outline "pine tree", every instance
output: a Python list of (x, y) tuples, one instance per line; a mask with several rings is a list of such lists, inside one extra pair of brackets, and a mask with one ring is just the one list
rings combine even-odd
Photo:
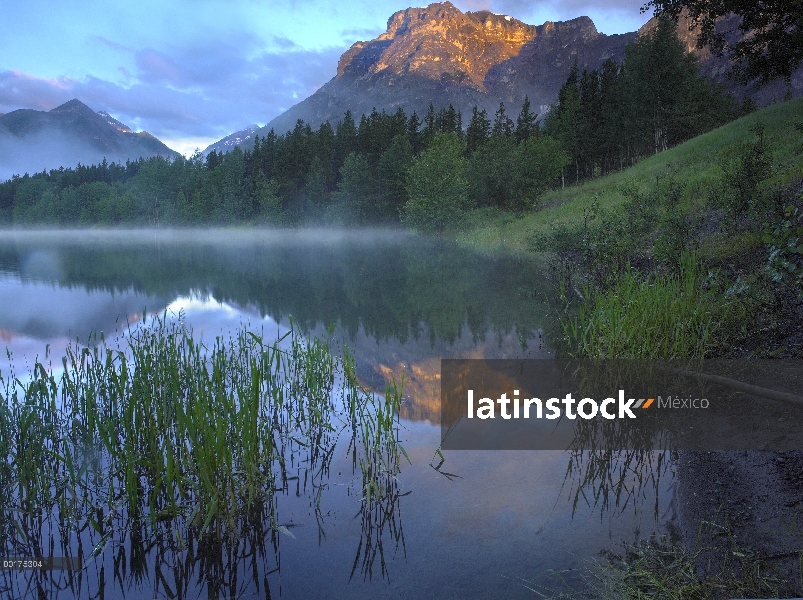
[(657, 153), (700, 131), (702, 126), (694, 126), (701, 108), (701, 81), (695, 57), (686, 51), (686, 47), (677, 36), (675, 22), (665, 14), (659, 19), (656, 27), (626, 47), (626, 56), (623, 66), (626, 81), (624, 87), (627, 91), (627, 115), (638, 128), (635, 141), (640, 146), (640, 153)]
[(569, 154), (575, 170), (575, 178), (579, 182), (580, 171), (579, 173), (581, 142), (581, 128), (582, 108), (580, 100), (580, 93), (578, 83), (578, 68), (576, 60), (567, 79), (559, 91), (557, 105), (553, 106), (547, 118), (547, 131), (555, 137)]
[(514, 123), (505, 113), (504, 103), (500, 101), (500, 106), (495, 115), (492, 133), (494, 135), (512, 136), (514, 129)]
[(403, 206), (407, 199), (405, 185), (407, 170), (413, 158), (412, 147), (406, 135), (397, 135), (388, 149), (379, 160), (377, 171), (379, 183), (379, 191), (381, 200), (378, 204), (377, 212), (382, 220), (398, 220)]
[(600, 90), (599, 95), (601, 119), (598, 142), (601, 159), (601, 170), (604, 174), (616, 168), (621, 168), (621, 159), (623, 155), (623, 147), (618, 135), (622, 125), (623, 116), (621, 112), (621, 104), (619, 98), (621, 91), (618, 86), (619, 68), (613, 58), (608, 58), (603, 65), (602, 72), (600, 76)]
[(220, 163), (220, 161), (217, 153), (214, 149), (206, 156), (206, 171), (213, 171)]
[(437, 133), (457, 133), (459, 137), (462, 137), (462, 116), (460, 112), (456, 110), (452, 104), (449, 104), (448, 108), (443, 108), (435, 115), (434, 128)]
[(336, 129), (336, 162), (335, 167), (339, 170), (348, 155), (357, 150), (357, 129), (351, 111), (347, 110), (342, 121), (337, 124)]
[(334, 195), (335, 201), (348, 208), (358, 221), (363, 222), (370, 221), (376, 217), (375, 210), (376, 189), (374, 173), (365, 157), (360, 154), (350, 153), (346, 159), (340, 171), (341, 179), (338, 190)]
[(437, 130), (436, 127), (436, 119), (434, 107), (431, 102), (424, 120), (424, 128), (422, 132), (423, 144), (425, 148), (429, 146)]
[(422, 137), (419, 130), (421, 125), (420, 119), (414, 110), (407, 123), (406, 132), (410, 145), (414, 154), (418, 154), (420, 152), (422, 144)]
[(517, 141), (521, 142), (526, 140), (537, 133), (538, 129), (537, 121), (536, 121), (538, 114), (530, 112), (530, 101), (526, 95), (519, 115), (517, 119), (515, 133)]
[(316, 148), (315, 153), (316, 157), (320, 159), (321, 165), (321, 172), (323, 191), (326, 196), (332, 191), (334, 185), (335, 177), (336, 138), (334, 130), (329, 122), (325, 121), (319, 128), (316, 134)]
[(581, 166), (584, 177), (593, 176), (598, 161), (599, 137), (599, 131), (601, 123), (600, 89), (599, 74), (596, 70), (589, 72), (584, 69), (580, 81), (580, 96), (582, 111), (582, 117), (580, 121), (579, 143)]
[(478, 148), (485, 144), (490, 137), (491, 133), (491, 124), (484, 109), (479, 111), (476, 105), (472, 112), (472, 118), (466, 132), (466, 153), (468, 157), (475, 152)]

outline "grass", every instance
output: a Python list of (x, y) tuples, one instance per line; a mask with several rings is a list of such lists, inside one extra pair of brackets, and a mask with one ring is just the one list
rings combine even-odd
[(698, 262), (689, 254), (682, 257), (679, 273), (643, 278), (629, 270), (607, 291), (596, 290), (589, 293), (589, 301), (579, 307), (577, 314), (568, 317), (562, 322), (569, 352), (579, 358), (615, 358), (664, 359), (704, 357), (709, 347), (718, 322), (717, 313), (722, 311), (721, 304), (711, 291), (704, 289), (705, 273)]
[[(712, 563), (707, 548), (698, 547), (688, 551), (673, 535), (657, 536), (631, 544), (623, 544), (622, 553), (607, 552), (603, 562), (595, 561), (590, 570), (592, 596), (601, 600), (636, 600), (647, 598), (658, 600), (716, 600), (734, 598), (777, 598), (784, 594), (795, 593), (793, 585), (781, 577), (770, 561), (737, 544), (731, 532), (726, 528), (703, 521), (701, 528), (714, 528), (726, 541), (726, 551), (717, 553), (719, 560)], [(701, 578), (698, 566), (706, 556), (707, 574)]]
[(363, 510), (369, 512), (386, 501), (388, 479), (396, 475), (404, 451), (397, 441), (396, 424), (402, 389), (390, 388), (384, 398), (360, 389), (354, 376), (353, 358), (335, 356), (324, 342), (304, 338), (292, 330), (278, 342), (266, 343), (262, 336), (243, 328), (229, 339), (218, 337), (209, 347), (196, 340), (183, 322), (163, 317), (131, 328), (116, 348), (101, 338), (94, 346), (67, 347), (61, 376), (54, 377), (52, 367), (37, 362), (27, 379), (0, 374), (0, 486), (0, 546), (5, 554), (37, 544), (36, 534), (51, 517), (66, 531), (94, 530), (100, 539), (94, 552), (101, 552), (113, 534), (112, 522), (124, 517), (132, 522), (171, 522), (180, 539), (233, 538), (253, 519), (266, 519), (274, 532), (291, 534), (277, 521), (274, 498), (294, 478), (287, 473), (303, 461), (319, 505), (336, 443), (345, 435), (363, 484)]
[(467, 227), (456, 237), (467, 245), (482, 248), (505, 246), (517, 251), (526, 251), (533, 234), (547, 234), (553, 225), (579, 223), (583, 218), (583, 211), (596, 199), (603, 209), (614, 209), (626, 202), (621, 190), (627, 183), (645, 192), (659, 178), (671, 170), (685, 187), (681, 205), (688, 210), (702, 210), (710, 188), (723, 177), (722, 161), (732, 157), (735, 148), (751, 140), (756, 125), (763, 125), (765, 142), (771, 153), (773, 173), (767, 185), (771, 187), (798, 184), (803, 178), (803, 139), (796, 126), (803, 121), (803, 98), (767, 107), (668, 150), (648, 158), (625, 170), (549, 192), (541, 198), (541, 211), (515, 215), (498, 211), (483, 211), (482, 218), (467, 218)]

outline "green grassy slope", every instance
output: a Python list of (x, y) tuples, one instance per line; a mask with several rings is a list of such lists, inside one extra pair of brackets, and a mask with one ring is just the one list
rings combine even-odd
[(582, 221), (584, 209), (596, 198), (601, 208), (612, 208), (625, 201), (620, 189), (623, 184), (631, 183), (645, 191), (658, 178), (674, 169), (678, 181), (685, 184), (684, 196), (680, 204), (688, 211), (694, 212), (696, 208), (703, 209), (710, 188), (723, 177), (722, 163), (732, 157), (738, 146), (755, 138), (755, 126), (764, 125), (764, 139), (773, 163), (773, 175), (765, 184), (771, 187), (796, 184), (803, 180), (803, 136), (798, 128), (803, 121), (803, 98), (790, 101), (767, 107), (671, 149), (651, 157), (623, 171), (547, 193), (541, 200), (541, 210), (518, 217), (501, 214), (485, 214), (469, 221), (475, 224), (457, 236), (460, 241), (480, 248), (492, 248), (502, 246), (519, 251), (526, 250), (528, 241), (534, 233), (546, 232), (553, 223)]

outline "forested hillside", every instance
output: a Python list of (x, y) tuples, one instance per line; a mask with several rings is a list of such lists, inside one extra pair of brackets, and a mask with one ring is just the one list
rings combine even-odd
[(301, 121), (286, 135), (271, 134), (256, 140), (253, 149), (171, 160), (158, 157), (121, 164), (108, 163), (14, 177), (0, 186), (0, 220), (7, 225), (172, 225), (238, 223), (300, 224), (309, 222), (351, 224), (399, 222), (425, 230), (441, 230), (455, 223), (470, 208), (492, 206), (518, 211), (537, 207), (539, 196), (552, 186), (565, 185), (623, 168), (739, 116), (750, 107), (740, 106), (700, 73), (694, 58), (677, 38), (674, 23), (667, 19), (627, 47), (623, 64), (608, 60), (600, 72), (574, 69), (560, 91), (559, 102), (540, 120), (526, 99), (514, 120), (502, 103), (494, 116), (475, 108), (472, 115), (463, 115), (452, 107), (423, 115), (374, 111), (356, 121), (349, 111), (334, 127), (326, 121), (317, 130)]

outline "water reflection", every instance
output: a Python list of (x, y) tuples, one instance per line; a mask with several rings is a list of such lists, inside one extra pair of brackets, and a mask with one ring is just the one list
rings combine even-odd
[[(413, 239), (401, 234), (345, 234), (341, 235), (265, 233), (255, 238), (231, 233), (221, 240), (213, 234), (181, 233), (170, 236), (155, 234), (129, 237), (113, 233), (92, 244), (81, 235), (4, 234), (0, 249), (0, 270), (16, 274), (24, 281), (47, 281), (58, 285), (125, 294), (132, 292), (169, 300), (199, 290), (238, 307), (250, 306), (279, 322), (292, 315), (298, 324), (311, 330), (320, 324), (337, 323), (353, 338), (361, 329), (375, 340), (419, 340), (423, 343), (456, 342), (466, 329), (474, 342), (516, 330), (526, 340), (530, 340), (546, 309), (527, 301), (541, 281), (538, 264), (513, 258), (493, 260), (468, 253), (446, 240)], [(58, 269), (32, 269), (26, 266), (46, 255)], [(164, 304), (148, 308), (159, 310)]]
[[(552, 352), (541, 336), (551, 308), (534, 299), (545, 297), (539, 264), (517, 258), (491, 258), (470, 253), (447, 241), (418, 239), (396, 232), (341, 233), (189, 232), (176, 233), (77, 232), (65, 234), (0, 233), (0, 329), (19, 372), (50, 344), (54, 351), (91, 330), (113, 332), (143, 313), (183, 312), (194, 331), (209, 341), (244, 322), (281, 336), (292, 321), (311, 335), (324, 336), (354, 352), (359, 380), (378, 391), (404, 374), (404, 397), (399, 434), (411, 462), (396, 474), (386, 473), (374, 502), (366, 504), (362, 478), (348, 451), (332, 453), (325, 471), (312, 478), (307, 450), (295, 452), (275, 497), (275, 513), (243, 522), (239, 537), (216, 542), (182, 535), (175, 520), (133, 523), (124, 515), (92, 515), (99, 529), (84, 521), (76, 530), (52, 516), (27, 532), (38, 546), (17, 547), (17, 551), (86, 556), (86, 569), (80, 572), (0, 572), (0, 589), (15, 597), (173, 597), (250, 598), (532, 597), (520, 581), (548, 581), (551, 568), (579, 568), (590, 554), (655, 523), (652, 507), (671, 495), (671, 477), (655, 480), (634, 495), (638, 511), (628, 512), (634, 507), (577, 502), (577, 483), (593, 499), (594, 480), (585, 480), (586, 464), (575, 461), (567, 479), (567, 452), (446, 452), (441, 471), (458, 475), (449, 479), (433, 468), (433, 456), (440, 443), (439, 410), (441, 357), (548, 357)], [(15, 537), (14, 522), (5, 522), (4, 536)], [(95, 558), (90, 554), (114, 530)]]
[[(403, 416), (437, 422), (437, 362), (444, 356), (502, 357), (550, 355), (540, 338), (540, 329), (548, 308), (531, 300), (542, 284), (539, 264), (516, 258), (493, 259), (466, 252), (449, 241), (420, 239), (397, 232), (299, 232), (227, 233), (185, 231), (172, 234), (154, 232), (137, 235), (125, 232), (5, 233), (0, 242), (0, 271), (7, 273), (0, 282), (0, 326), (7, 340), (16, 335), (63, 345), (64, 337), (86, 336), (92, 329), (110, 332), (146, 309), (153, 314), (193, 299), (217, 302), (251, 318), (266, 318), (286, 326), (290, 320), (313, 335), (326, 335), (329, 324), (336, 324), (336, 337), (355, 353), (360, 377), (381, 390), (387, 381), (405, 372), (408, 394)], [(9, 347), (27, 352), (31, 345), (20, 340)]]

